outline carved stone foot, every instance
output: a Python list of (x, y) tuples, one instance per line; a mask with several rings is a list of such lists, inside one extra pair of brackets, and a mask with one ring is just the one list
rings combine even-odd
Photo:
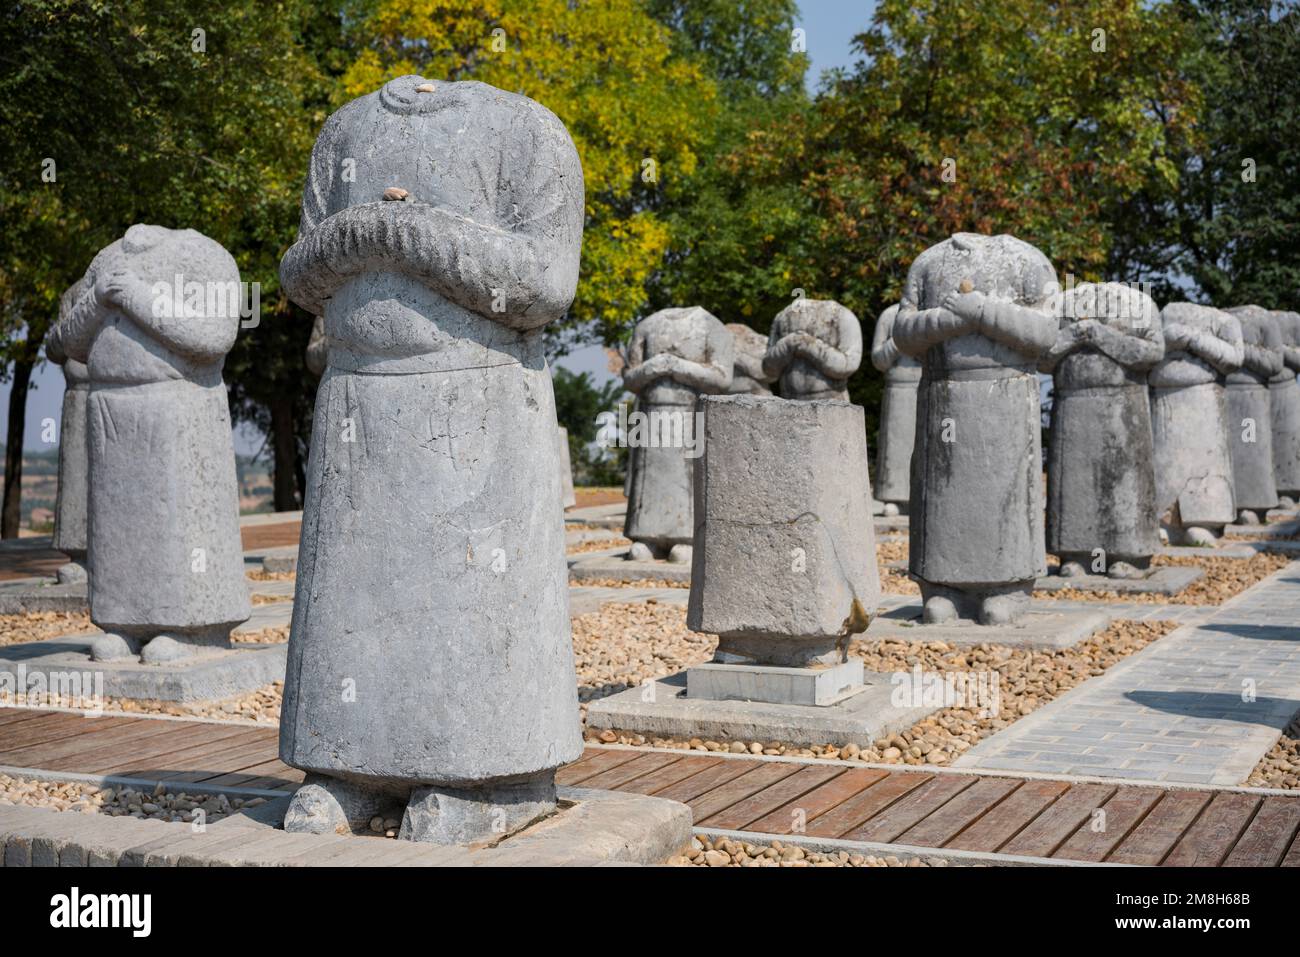
[(980, 604), (979, 623), (988, 626), (1008, 625), (1018, 619), (1028, 606), (1028, 595), (1023, 593), (1005, 593), (983, 597)]
[(185, 659), (195, 654), (195, 649), (191, 646), (181, 642), (168, 635), (159, 635), (146, 642), (139, 657), (143, 664), (158, 665), (166, 664)]
[(958, 620), (958, 609), (951, 599), (940, 595), (936, 595), (926, 599), (924, 604), (923, 617), (923, 622), (927, 624), (942, 624)]
[(59, 567), (56, 573), (58, 584), (85, 584), (89, 581), (86, 567), (79, 562), (71, 561)]
[(1118, 561), (1111, 564), (1107, 570), (1107, 574), (1109, 578), (1120, 580), (1130, 580), (1143, 578), (1147, 576), (1148, 570), (1140, 569), (1127, 562), (1122, 561)]
[(627, 552), (626, 559), (630, 561), (645, 562), (651, 561), (655, 558), (652, 551), (646, 543), (638, 542), (634, 542)]
[(556, 804), (554, 772), (547, 772), (517, 783), (476, 788), (420, 787), (412, 792), (403, 817), (399, 839), (446, 845), (450, 844), (463, 845), (500, 839), (554, 811)]
[(883, 514), (887, 517), (897, 517), (900, 513), (899, 507), (896, 503), (890, 502), (885, 504), (883, 511)]
[(1290, 495), (1281, 495), (1279, 498), (1279, 503), (1278, 508), (1282, 510), (1293, 510), (1296, 506), (1296, 499)]
[(371, 818), (388, 809), (395, 809), (395, 799), (388, 792), (324, 775), (309, 773), (303, 785), (294, 793), (284, 819), (284, 830), (288, 832), (320, 834), (348, 834), (366, 829)]
[(1189, 546), (1200, 547), (1217, 547), (1217, 536), (1209, 529), (1199, 526), (1190, 526), (1184, 530), (1183, 537), (1184, 543)]
[(1074, 561), (1068, 561), (1061, 564), (1059, 570), (1060, 577), (1079, 577), (1086, 574), (1085, 570), (1081, 563)]
[(137, 643), (119, 634), (113, 633), (107, 633), (96, 638), (92, 643), (90, 649), (91, 658), (95, 661), (119, 661), (137, 658), (139, 652)]
[(1238, 514), (1238, 524), (1245, 525), (1257, 525), (1261, 524), (1260, 516), (1256, 511), (1248, 509), (1241, 509)]
[(679, 564), (691, 564), (693, 556), (693, 546), (682, 544), (674, 544), (670, 550), (667, 559), (670, 563)]

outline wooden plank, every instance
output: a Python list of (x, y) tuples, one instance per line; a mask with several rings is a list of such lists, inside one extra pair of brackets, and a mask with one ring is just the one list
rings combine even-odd
[(755, 763), (748, 761), (725, 759), (718, 759), (717, 764), (655, 792), (655, 796), (684, 803), (688, 803), (708, 791), (753, 769)]
[(698, 756), (686, 756), (658, 770), (630, 781), (615, 789), (636, 793), (650, 795), (679, 782), (697, 773), (720, 763), (724, 759)]
[(0, 763), (23, 767), (45, 767), (51, 760), (72, 753), (81, 753), (96, 747), (108, 748), (116, 738), (130, 730), (113, 724), (99, 725), (87, 723), (79, 728), (56, 729), (46, 740), (29, 743), (0, 752)]
[(972, 775), (945, 774), (938, 776), (848, 833), (845, 839), (886, 843), (894, 842), (899, 836), (918, 822), (944, 805), (951, 799), (974, 784), (979, 779)]
[(1262, 802), (1260, 796), (1231, 792), (1219, 792), (1214, 794), (1207, 808), (1182, 836), (1161, 863), (1165, 866), (1219, 866), (1244, 832)]
[[(793, 801), (748, 825), (748, 830), (767, 834), (784, 835), (794, 833), (797, 822), (801, 834), (807, 831), (808, 822), (836, 807), (887, 776), (890, 772), (880, 769), (868, 769), (859, 768), (846, 771)], [(796, 819), (795, 810), (803, 811), (802, 818)]]
[(892, 804), (902, 799), (908, 794), (932, 780), (934, 775), (926, 773), (900, 772), (889, 772), (886, 777), (809, 822), (805, 833), (810, 836), (829, 837), (840, 837)]
[(845, 769), (832, 765), (803, 765), (796, 772), (759, 792), (724, 809), (708, 818), (696, 818), (696, 825), (729, 830), (749, 830), (748, 825), (780, 808), (789, 807), (792, 815), (802, 796), (842, 774)]
[(12, 725), (37, 718), (41, 718), (60, 713), (51, 711), (28, 708), (2, 708), (0, 712), (0, 738), (6, 733), (4, 729)]
[(203, 780), (204, 785), (231, 787), (266, 787), (266, 784), (258, 784), (253, 782), (272, 780), (278, 785), (283, 785), (288, 782), (303, 780), (304, 774), (297, 769), (291, 768), (276, 758), (226, 774)]
[(305, 775), (299, 769), (287, 768), (284, 774), (264, 777), (243, 783), (243, 787), (285, 791), (286, 793), (294, 791), (304, 779)]
[(909, 828), (896, 839), (898, 843), (927, 847), (943, 847), (1013, 791), (1019, 782), (998, 776), (980, 779), (954, 797), (941, 808), (925, 817)]
[(999, 849), (999, 853), (1041, 857), (1048, 857), (1090, 818), (1093, 811), (1102, 806), (1115, 790), (1114, 786), (1095, 784), (1081, 784), (1072, 786), (1033, 821)]
[(278, 739), (242, 742), (187, 762), (190, 768), (164, 769), (151, 775), (159, 780), (174, 782), (201, 782), (265, 762), (278, 754)]
[(1281, 862), (1283, 855), (1291, 845), (1300, 826), (1300, 799), (1269, 796), (1264, 799), (1260, 808), (1242, 836), (1225, 860), (1223, 866), (1276, 866)]
[(601, 751), (561, 770), (557, 775), (557, 783), (567, 786), (574, 786), (595, 775), (637, 758), (640, 752), (629, 749)]
[(705, 820), (725, 809), (800, 771), (800, 765), (790, 762), (765, 763), (761, 762), (736, 761), (746, 768), (744, 773), (700, 795), (688, 802), (696, 822)]
[(182, 753), (186, 750), (246, 733), (249, 729), (233, 724), (195, 724), (178, 727), (169, 735), (162, 735), (140, 742), (138, 746), (91, 755), (83, 754), (71, 759), (57, 759), (51, 762), (51, 771), (80, 771), (84, 774), (117, 774), (140, 763), (165, 759), (166, 755)]
[(1300, 867), (1300, 832), (1298, 832), (1291, 845), (1289, 850), (1281, 862), (1280, 866), (1285, 867)]
[(1011, 794), (964, 830), (946, 843), (943, 847), (983, 852), (993, 852), (1010, 840), (1039, 815), (1070, 786), (1066, 781), (1030, 780), (1022, 783)]
[(1210, 802), (1211, 794), (1199, 791), (1171, 791), (1165, 793), (1159, 802), (1107, 858), (1107, 862), (1149, 866), (1159, 865)]
[(632, 761), (622, 764), (615, 768), (609, 769), (584, 780), (581, 786), (586, 788), (607, 789), (615, 789), (644, 775), (680, 760), (681, 754), (659, 753), (642, 753)]
[(90, 732), (120, 727), (117, 718), (87, 718), (79, 715), (59, 714), (39, 722), (30, 722), (20, 725), (10, 734), (5, 735), (0, 748), (0, 757), (46, 743), (51, 743)]
[(28, 766), (51, 770), (70, 770), (85, 773), (93, 773), (84, 769), (101, 761), (107, 757), (122, 757), (143, 749), (158, 749), (161, 741), (166, 741), (168, 747), (176, 735), (176, 728), (172, 722), (142, 721), (128, 726), (113, 726), (89, 733), (31, 748)]
[(1118, 789), (1103, 805), (1104, 816), (1089, 815), (1066, 841), (1050, 856), (1064, 859), (1097, 862), (1104, 861), (1144, 819), (1166, 793), (1156, 788), (1124, 786)]
[[(209, 766), (223, 754), (238, 750), (250, 743), (264, 740), (262, 732), (243, 729), (238, 733), (175, 750), (166, 750), (158, 754), (120, 765), (113, 772), (127, 776), (155, 776), (160, 772), (183, 771), (193, 770), (204, 764)], [(276, 754), (274, 743), (268, 742), (268, 758)], [(217, 767), (220, 772), (237, 769)]]
[(592, 749), (586, 749), (578, 759), (557, 769), (557, 784), (565, 784), (568, 778), (580, 772), (587, 762), (604, 752)]

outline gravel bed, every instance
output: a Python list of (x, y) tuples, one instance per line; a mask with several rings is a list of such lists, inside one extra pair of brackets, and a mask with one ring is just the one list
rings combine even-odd
[(288, 641), (290, 626), (285, 625), (265, 628), (255, 632), (245, 632), (232, 634), (231, 639), (232, 644), (280, 644)]
[[(136, 715), (160, 715), (191, 718), (210, 718), (234, 722), (276, 726), (279, 721), (284, 681), (276, 681), (256, 690), (225, 699), (190, 702), (177, 702), (127, 698), (106, 697), (103, 704), (104, 713)], [(25, 704), (29, 707), (85, 707), (81, 700), (74, 701), (61, 695), (28, 693)], [(12, 695), (0, 692), (0, 707), (13, 706)]]
[(942, 709), (906, 731), (876, 740), (867, 749), (851, 743), (840, 748), (834, 741), (804, 749), (780, 742), (688, 740), (655, 737), (611, 730), (586, 732), (589, 741), (686, 749), (698, 751), (782, 755), (887, 764), (946, 765), (982, 739), (1001, 730), (1075, 686), (1096, 675), (1178, 627), (1175, 622), (1137, 622), (1122, 620), (1070, 649), (1032, 650), (985, 644), (976, 647), (954, 648), (942, 642), (908, 642), (900, 640), (859, 641), (852, 645), (849, 652), (862, 658), (868, 670), (886, 673), (909, 671), (918, 663), (924, 672), (998, 673), (1000, 709), (995, 715), (982, 715), (977, 707), (951, 707)]
[(1056, 600), (1106, 602), (1126, 602), (1204, 606), (1221, 604), (1289, 564), (1296, 556), (1292, 554), (1264, 551), (1246, 559), (1158, 555), (1153, 558), (1153, 565), (1202, 567), (1206, 574), (1174, 595), (1088, 591), (1066, 588), (1052, 592), (1036, 591), (1033, 597)]
[(224, 794), (192, 794), (169, 790), (164, 782), (159, 782), (153, 790), (148, 792), (121, 786), (100, 787), (85, 783), (45, 781), (0, 774), (0, 806), (22, 806), (48, 808), (54, 810), (160, 820), (166, 822), (193, 822), (198, 815), (205, 823), (214, 823), (242, 809), (254, 808), (266, 803), (266, 798), (232, 798)]
[(1262, 758), (1245, 783), (1249, 786), (1289, 789), (1300, 789), (1300, 715), (1297, 715), (1283, 732), (1282, 736), (1269, 752)]
[(690, 589), (690, 582), (671, 581), (656, 579), (639, 579), (627, 581), (615, 579), (589, 578), (578, 581), (572, 581), (571, 585), (586, 587), (635, 588), (675, 588)]
[(269, 572), (262, 570), (252, 570), (246, 572), (246, 577), (251, 580), (258, 581), (296, 581), (296, 572)]
[(617, 535), (616, 537), (590, 540), (566, 547), (566, 554), (570, 555), (590, 553), (618, 547), (627, 548), (632, 544), (630, 540)]
[(253, 606), (259, 606), (289, 602), (293, 602), (294, 596), (290, 595), (281, 595), (251, 594), (250, 601)]
[(795, 844), (784, 844), (779, 841), (758, 844), (723, 838), (714, 839), (707, 836), (696, 836), (686, 851), (668, 862), (670, 866), (727, 867), (947, 867), (949, 862), (940, 857), (901, 859), (893, 855), (881, 856), (860, 854), (842, 850), (837, 852), (820, 852), (807, 850)]
[(100, 631), (92, 623), (88, 614), (61, 612), (31, 612), (11, 615), (0, 615), (0, 646), (10, 645), (44, 640), (71, 634)]

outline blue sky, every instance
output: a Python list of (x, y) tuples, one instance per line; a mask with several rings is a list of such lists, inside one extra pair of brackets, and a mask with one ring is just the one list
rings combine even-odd
[[(800, 5), (800, 26), (804, 29), (806, 46), (812, 66), (808, 75), (808, 90), (814, 93), (821, 72), (829, 68), (850, 66), (853, 61), (850, 46), (852, 36), (862, 30), (868, 22), (875, 4), (872, 0), (805, 0)], [(59, 419), (63, 390), (62, 374), (59, 367), (44, 362), (35, 372), (27, 406), (25, 446), (30, 449), (40, 449), (41, 422), (46, 418)], [(599, 381), (609, 378), (603, 349), (595, 346), (578, 350), (558, 363), (575, 371), (590, 371)], [(236, 431), (236, 448), (242, 454), (256, 452), (262, 444), (260, 435)], [(0, 383), (0, 405), (7, 413), (10, 383)], [(0, 418), (0, 440), (4, 440), (7, 430), (7, 414)]]

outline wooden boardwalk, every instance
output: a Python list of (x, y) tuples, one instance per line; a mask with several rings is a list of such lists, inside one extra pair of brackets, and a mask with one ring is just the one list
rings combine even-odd
[[(593, 748), (558, 774), (560, 784), (657, 795), (689, 804), (698, 827), (780, 837), (798, 833), (803, 836), (1084, 861), (1157, 865), (1300, 866), (1300, 796), (1266, 796), (1237, 792), (1071, 782), (986, 775), (854, 767), (838, 762), (788, 762), (687, 753)], [(0, 766), (160, 781), (289, 791), (303, 775), (279, 761), (276, 728), (110, 715), (91, 719), (74, 713), (0, 708)], [(1104, 811), (1104, 827), (1094, 828), (1098, 810)]]

